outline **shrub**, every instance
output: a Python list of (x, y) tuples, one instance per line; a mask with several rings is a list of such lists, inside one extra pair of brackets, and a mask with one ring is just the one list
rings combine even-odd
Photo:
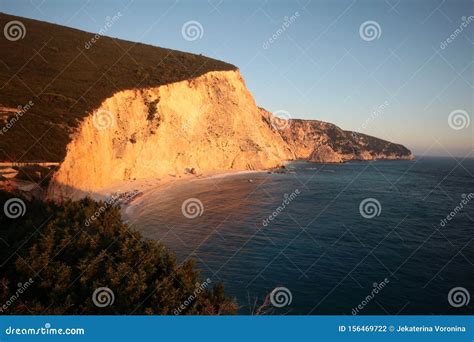
[(159, 101), (160, 100), (153, 100), (155, 101), (148, 102), (146, 103), (148, 108), (147, 120), (152, 121), (157, 113), (157, 105)]

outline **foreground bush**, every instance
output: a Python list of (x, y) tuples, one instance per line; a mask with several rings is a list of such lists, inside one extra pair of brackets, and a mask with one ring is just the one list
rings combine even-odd
[[(60, 206), (22, 200), (26, 205), (26, 215), (16, 218), (6, 217), (4, 209), (0, 221), (0, 282), (0, 314), (197, 314), (232, 314), (236, 312), (236, 304), (224, 295), (223, 286), (210, 281), (202, 282), (191, 261), (178, 265), (173, 254), (161, 244), (144, 239), (140, 234), (122, 223), (118, 208), (104, 208), (104, 204), (85, 199), (77, 202), (70, 202)], [(10, 196), (0, 191), (0, 203), (2, 208)], [(99, 213), (94, 221), (89, 218)]]

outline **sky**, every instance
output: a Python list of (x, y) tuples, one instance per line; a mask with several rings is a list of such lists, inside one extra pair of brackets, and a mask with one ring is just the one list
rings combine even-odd
[(317, 119), (333, 123), (344, 129), (358, 131), (405, 145), (417, 155), (442, 155), (462, 158), (474, 156), (474, 0), (383, 0), (361, 1), (349, 0), (249, 1), (205, 0), (201, 1), (103, 0), (90, 1), (84, 0), (0, 0), (0, 12), (51, 22), (92, 32), (100, 31), (109, 19), (120, 12), (122, 16), (106, 31), (107, 36), (200, 54), (232, 63), (239, 68), (258, 105), (273, 112), (286, 113), (290, 118)]

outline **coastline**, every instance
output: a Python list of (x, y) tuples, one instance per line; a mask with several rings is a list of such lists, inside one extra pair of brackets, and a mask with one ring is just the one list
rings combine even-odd
[(138, 194), (129, 201), (121, 205), (121, 211), (124, 221), (128, 221), (132, 209), (137, 206), (153, 192), (158, 191), (164, 191), (173, 187), (174, 186), (179, 184), (195, 182), (212, 179), (220, 179), (232, 176), (250, 174), (270, 172), (267, 170), (241, 170), (239, 171), (221, 171), (198, 175), (188, 175), (178, 178), (170, 176), (165, 178), (150, 178), (130, 181), (120, 182), (97, 192), (93, 197), (96, 200), (104, 200), (112, 194), (117, 193), (129, 193), (138, 192)]
[[(202, 181), (212, 179), (220, 179), (232, 176), (259, 173), (267, 173), (276, 169), (265, 169), (263, 170), (245, 170), (231, 171), (225, 170), (196, 175), (190, 174), (178, 177), (169, 176), (164, 178), (151, 178), (136, 180), (119, 182), (110, 187), (104, 189), (98, 192), (100, 199), (104, 200), (113, 193), (128, 193), (139, 190), (139, 196), (134, 197), (128, 202), (121, 205), (122, 218), (126, 221), (130, 218), (131, 211), (152, 193), (156, 191), (164, 191), (180, 184)], [(408, 161), (415, 160), (415, 158), (399, 158), (393, 159), (387, 158), (385, 159), (359, 160), (355, 159), (343, 162), (343, 164), (356, 161), (364, 162), (379, 161), (391, 161), (404, 160)], [(299, 161), (297, 160), (289, 160), (282, 164), (286, 167), (289, 163)], [(342, 163), (311, 163), (316, 165), (329, 164), (340, 164)], [(303, 162), (308, 160), (301, 159)]]

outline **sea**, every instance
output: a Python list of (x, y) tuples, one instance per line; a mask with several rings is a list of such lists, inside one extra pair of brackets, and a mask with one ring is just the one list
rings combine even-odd
[(163, 243), (175, 253), (179, 263), (193, 258), (207, 287), (222, 281), (228, 296), (235, 298), (241, 315), (272, 314), (303, 315), (351, 315), (444, 314), (461, 315), (474, 313), (474, 159), (430, 157), (419, 157), (414, 160), (382, 161), (353, 161), (341, 164), (317, 164), (300, 161), (293, 162), (278, 172), (239, 173), (175, 183), (171, 186), (157, 188), (147, 193), (128, 213), (128, 222), (146, 237)]

